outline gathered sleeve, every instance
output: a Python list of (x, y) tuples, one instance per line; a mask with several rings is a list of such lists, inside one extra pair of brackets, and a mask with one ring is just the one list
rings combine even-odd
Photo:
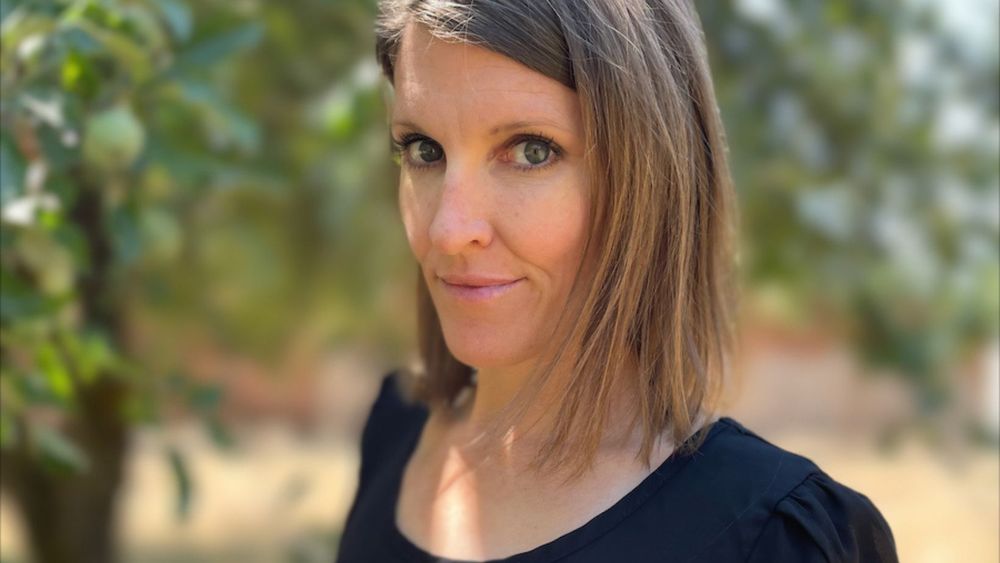
[(894, 539), (889, 525), (875, 506), (866, 496), (839, 483), (824, 473), (813, 473), (779, 501), (763, 528), (747, 559), (748, 563), (898, 563)]

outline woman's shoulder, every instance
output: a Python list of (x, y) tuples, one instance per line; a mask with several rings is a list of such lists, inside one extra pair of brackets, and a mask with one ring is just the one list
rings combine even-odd
[(402, 371), (391, 371), (383, 376), (376, 396), (365, 421), (361, 438), (361, 477), (362, 485), (373, 469), (379, 467), (386, 456), (400, 447), (404, 447), (412, 437), (411, 433), (418, 432), (428, 413), (425, 406), (410, 399), (404, 389), (403, 375)]
[(427, 407), (411, 398), (407, 392), (403, 372), (396, 370), (383, 374), (379, 388), (366, 420), (362, 436), (362, 442), (374, 445), (393, 440), (400, 435), (399, 430), (414, 421), (422, 421), (427, 415)]
[(383, 374), (379, 388), (365, 424), (365, 432), (378, 432), (386, 425), (391, 426), (396, 422), (402, 419), (422, 418), (427, 412), (426, 406), (410, 398), (405, 388), (404, 373), (399, 369)]
[(709, 538), (704, 548), (708, 554), (728, 543), (725, 552), (743, 553), (747, 561), (849, 561), (896, 562), (897, 558), (891, 529), (880, 512), (867, 496), (836, 480), (805, 456), (784, 449), (765, 439), (730, 417), (722, 417), (715, 423), (722, 425), (693, 456), (683, 472), (686, 477), (677, 480), (678, 485), (691, 488), (710, 502), (711, 509), (705, 515), (704, 529), (720, 529), (718, 538)]

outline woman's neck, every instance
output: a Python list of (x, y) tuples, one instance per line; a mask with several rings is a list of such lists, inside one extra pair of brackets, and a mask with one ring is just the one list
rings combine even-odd
[[(448, 420), (447, 433), (452, 444), (474, 443), (475, 439), (500, 421), (505, 409), (515, 398), (520, 390), (530, 384), (533, 364), (499, 368), (481, 368), (475, 372), (475, 384), (460, 395)], [(481, 451), (513, 457), (531, 457), (553, 432), (560, 415), (558, 404), (564, 393), (567, 378), (565, 368), (550, 375), (550, 381), (528, 405), (524, 415), (506, 426), (503, 440), (492, 444), (480, 443), (475, 447)], [(635, 396), (634, 379), (624, 367), (612, 380), (619, 382), (610, 392), (610, 402), (604, 435), (599, 446), (602, 450), (629, 450), (641, 442), (642, 427), (629, 427), (635, 414)]]

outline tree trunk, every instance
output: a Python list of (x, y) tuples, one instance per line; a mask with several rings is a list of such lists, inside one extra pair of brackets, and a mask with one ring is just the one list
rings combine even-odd
[(91, 387), (79, 390), (79, 411), (71, 415), (64, 429), (66, 435), (83, 450), (88, 459), (88, 470), (77, 473), (58, 472), (42, 466), (37, 455), (29, 451), (23, 438), (18, 448), (7, 452), (0, 461), (2, 480), (5, 489), (13, 494), (23, 518), (33, 559), (39, 563), (112, 563), (117, 560), (115, 531), (116, 497), (122, 477), (124, 459), (127, 446), (127, 429), (120, 414), (125, 388), (119, 380), (104, 377)]
[[(122, 410), (130, 391), (127, 374), (104, 373), (91, 384), (77, 386), (75, 408), (63, 413), (65, 417), (60, 430), (87, 455), (88, 469), (77, 473), (52, 470), (43, 466), (37, 454), (30, 450), (29, 439), (20, 439), (17, 447), (4, 453), (0, 461), (0, 483), (14, 498), (23, 518), (33, 559), (38, 563), (113, 563), (117, 560), (116, 513), (116, 498), (122, 478), (129, 430)], [(117, 350), (126, 352), (121, 299), (117, 299), (112, 283), (113, 254), (111, 242), (105, 224), (105, 208), (100, 187), (88, 181), (81, 170), (77, 170), (79, 196), (68, 219), (81, 228), (87, 241), (90, 255), (90, 268), (79, 277), (77, 287), (84, 322), (87, 326), (100, 329), (111, 338)]]

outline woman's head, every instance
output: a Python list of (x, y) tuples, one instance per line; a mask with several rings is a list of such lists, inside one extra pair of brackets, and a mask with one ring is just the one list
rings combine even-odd
[(575, 91), (493, 51), (466, 43), (445, 42), (434, 38), (422, 25), (412, 24), (404, 33), (394, 66), (395, 97), (390, 128), (402, 165), (399, 189), (400, 206), (410, 245), (422, 269), (423, 285), (430, 294), (448, 350), (459, 362), (479, 369), (533, 363), (549, 342), (580, 265), (587, 230), (588, 186), (579, 103)]
[[(634, 421), (643, 425), (645, 437), (640, 455), (647, 458), (655, 437), (667, 428), (680, 441), (717, 394), (730, 338), (732, 300), (731, 247), (734, 218), (722, 129), (713, 95), (698, 19), (685, 0), (451, 0), (382, 1), (377, 36), (377, 56), (396, 91), (391, 128), (403, 154), (399, 201), (411, 246), (420, 265), (420, 337), (425, 373), (416, 392), (431, 405), (446, 406), (468, 381), (473, 367), (531, 361), (538, 373), (509, 411), (513, 418), (547, 384), (557, 385), (563, 396), (558, 424), (551, 436), (546, 461), (589, 461), (608, 415), (609, 389), (615, 377), (628, 377), (637, 393)], [(461, 286), (513, 281), (503, 288), (471, 290), (447, 284), (448, 279)], [(555, 383), (551, 366), (568, 361), (571, 368)], [(567, 450), (570, 438), (585, 449)], [(491, 291), (504, 294), (475, 303)]]

